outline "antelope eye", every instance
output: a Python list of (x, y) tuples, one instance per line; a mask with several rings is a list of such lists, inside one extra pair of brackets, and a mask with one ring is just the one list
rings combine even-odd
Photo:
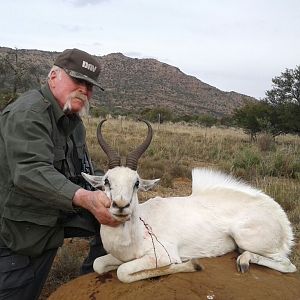
[(105, 178), (104, 184), (108, 186), (110, 186), (110, 182), (109, 182), (108, 178)]
[(138, 179), (135, 184), (135, 187), (138, 188), (140, 183)]

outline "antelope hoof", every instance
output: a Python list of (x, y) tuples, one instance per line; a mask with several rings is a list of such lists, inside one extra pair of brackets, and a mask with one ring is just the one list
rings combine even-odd
[(237, 260), (237, 266), (238, 272), (244, 273), (248, 271), (249, 269), (249, 262), (241, 262), (240, 256)]
[(200, 259), (194, 259), (196, 258), (192, 259), (191, 258), (191, 262), (193, 266), (195, 271), (200, 271), (204, 270), (204, 266), (200, 263)]

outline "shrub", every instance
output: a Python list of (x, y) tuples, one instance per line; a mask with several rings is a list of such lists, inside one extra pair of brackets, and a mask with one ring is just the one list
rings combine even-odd
[(262, 151), (271, 151), (275, 150), (275, 140), (273, 136), (271, 134), (267, 133), (261, 133), (257, 138), (257, 142), (258, 148)]
[(254, 148), (245, 148), (238, 152), (236, 153), (233, 160), (232, 165), (232, 170), (239, 176), (245, 177), (246, 178), (250, 178), (255, 175), (257, 175), (257, 171), (262, 159), (260, 153)]
[(271, 173), (270, 175), (278, 177), (283, 176), (289, 178), (299, 178), (300, 170), (300, 160), (299, 156), (294, 156), (290, 153), (281, 151), (276, 151), (278, 152), (275, 152), (272, 158), (272, 168)]
[(14, 101), (17, 97), (17, 95), (13, 96), (12, 93), (0, 93), (0, 111), (5, 108), (8, 104)]

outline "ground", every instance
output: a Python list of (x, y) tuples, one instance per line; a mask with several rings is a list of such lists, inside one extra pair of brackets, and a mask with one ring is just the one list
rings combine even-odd
[(201, 263), (205, 269), (195, 273), (179, 273), (152, 279), (144, 280), (128, 284), (121, 283), (116, 276), (116, 272), (112, 272), (101, 275), (93, 273), (79, 277), (58, 288), (48, 299), (51, 300), (95, 300), (99, 299), (114, 300), (129, 300), (133, 299), (140, 300), (162, 300), (175, 299), (182, 300), (197, 299), (220, 300), (269, 300), (296, 300), (300, 299), (300, 277), (299, 273), (289, 274), (284, 274), (261, 266), (251, 265), (250, 272), (243, 274), (237, 272), (236, 265), (237, 253), (230, 253), (221, 257), (201, 259)]

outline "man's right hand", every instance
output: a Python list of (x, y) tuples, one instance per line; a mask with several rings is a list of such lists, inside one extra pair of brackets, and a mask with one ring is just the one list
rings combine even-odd
[(93, 214), (100, 224), (106, 225), (114, 227), (119, 225), (121, 223), (114, 219), (110, 213), (108, 209), (110, 206), (111, 202), (110, 200), (103, 191), (89, 191), (81, 188), (77, 190), (73, 198), (73, 204), (84, 208), (88, 210)]

